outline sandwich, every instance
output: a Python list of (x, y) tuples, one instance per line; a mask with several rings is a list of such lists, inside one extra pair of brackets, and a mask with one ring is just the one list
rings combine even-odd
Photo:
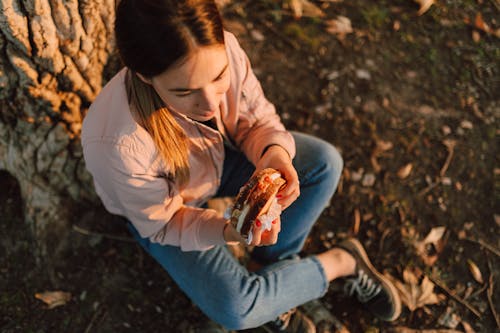
[(270, 229), (270, 223), (280, 215), (281, 211), (281, 207), (277, 202), (276, 195), (280, 189), (284, 186), (286, 182), (279, 171), (271, 168), (266, 168), (251, 177), (249, 181), (241, 188), (235, 200), (231, 216), (231, 222), (234, 227), (248, 243), (250, 243), (252, 234), (253, 227), (257, 218), (266, 220), (261, 222), (263, 228)]

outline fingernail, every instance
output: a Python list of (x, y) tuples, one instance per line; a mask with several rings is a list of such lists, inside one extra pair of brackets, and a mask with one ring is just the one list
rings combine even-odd
[(276, 219), (272, 221), (272, 224), (276, 224), (277, 223), (277, 219)]
[(260, 220), (256, 220), (255, 223), (255, 224), (257, 227), (261, 227), (262, 224)]
[(283, 197), (282, 196), (281, 194), (277, 194), (279, 195), (275, 195), (277, 196), (275, 197), (279, 199)]

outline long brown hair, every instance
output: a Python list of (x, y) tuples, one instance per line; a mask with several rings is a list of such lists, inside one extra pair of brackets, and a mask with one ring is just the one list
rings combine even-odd
[(129, 68), (125, 81), (128, 100), (132, 111), (140, 123), (152, 137), (158, 151), (169, 167), (169, 174), (180, 184), (184, 184), (189, 180), (188, 142), (187, 137), (180, 125), (176, 121), (152, 86), (139, 79), (137, 72), (148, 79), (160, 74), (187, 56), (195, 48), (201, 46), (210, 46), (224, 43), (223, 28), (221, 18), (214, 0), (121, 0), (116, 10), (115, 32), (118, 51), (124, 64)]

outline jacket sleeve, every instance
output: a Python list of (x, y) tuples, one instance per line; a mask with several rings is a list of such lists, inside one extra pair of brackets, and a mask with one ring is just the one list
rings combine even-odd
[(269, 102), (265, 96), (260, 83), (253, 72), (251, 66), (249, 59), (232, 34), (226, 34), (226, 41), (230, 46), (231, 58), (238, 74), (235, 76), (241, 81), (236, 83), (241, 85), (241, 94), (238, 107), (239, 109), (238, 125), (234, 137), (235, 142), (242, 150), (252, 163), (256, 164), (259, 160), (264, 150), (267, 146), (275, 144), (284, 148), (289, 154), (292, 159), (295, 155), (295, 145), (293, 137), (285, 128), (280, 119), (273, 104)]
[(196, 208), (185, 205), (175, 185), (164, 177), (157, 176), (151, 169), (147, 154), (137, 154), (136, 150), (128, 146), (109, 143), (98, 142), (87, 144), (84, 148), (85, 161), (88, 169), (94, 177), (94, 181), (99, 189), (98, 193), (108, 199), (102, 201), (113, 207), (106, 207), (109, 211), (118, 213), (126, 217), (134, 226), (143, 238), (147, 238), (156, 243), (178, 246), (184, 251), (199, 250), (205, 250), (214, 245), (224, 244), (223, 231), (226, 220), (219, 216), (215, 210)]

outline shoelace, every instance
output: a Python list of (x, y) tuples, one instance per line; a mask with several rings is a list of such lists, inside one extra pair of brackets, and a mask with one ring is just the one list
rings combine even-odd
[(360, 269), (356, 278), (347, 279), (346, 283), (344, 287), (345, 292), (350, 296), (356, 295), (357, 298), (360, 302), (365, 303), (372, 299), (374, 297), (378, 295), (382, 289), (382, 287), (376, 283), (361, 269)]

